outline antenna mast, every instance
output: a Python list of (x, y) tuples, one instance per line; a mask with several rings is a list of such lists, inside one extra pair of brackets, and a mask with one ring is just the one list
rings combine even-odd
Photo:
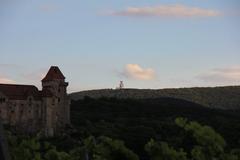
[(120, 89), (124, 89), (124, 85), (123, 81), (120, 81), (119, 88)]

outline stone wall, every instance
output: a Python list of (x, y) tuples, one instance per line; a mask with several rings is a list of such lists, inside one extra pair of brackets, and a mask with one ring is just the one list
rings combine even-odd
[[(43, 115), (42, 110), (42, 101), (40, 100), (36, 100), (32, 97), (31, 96), (24, 100), (10, 100), (5, 97), (5, 101), (0, 102), (0, 116), (4, 124), (7, 124), (11, 126), (15, 127), (15, 129), (21, 132), (24, 132), (33, 133), (41, 130), (42, 124), (42, 119)], [(0, 96), (0, 97), (4, 97), (2, 96)]]

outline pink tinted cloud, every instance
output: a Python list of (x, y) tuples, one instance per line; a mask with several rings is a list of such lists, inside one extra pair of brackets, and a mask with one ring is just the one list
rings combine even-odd
[(0, 77), (0, 83), (6, 84), (10, 84), (15, 83), (15, 81), (5, 77)]
[(155, 71), (151, 68), (147, 68), (145, 69), (140, 66), (141, 65), (135, 64), (127, 64), (125, 67), (125, 68), (122, 74), (123, 75), (128, 78), (139, 80), (152, 80), (156, 78), (156, 76)]
[(136, 16), (141, 17), (141, 16), (145, 17), (147, 16), (166, 17), (213, 17), (221, 15), (221, 12), (217, 10), (200, 8), (198, 7), (194, 7), (178, 4), (174, 4), (176, 5), (159, 5), (155, 6), (137, 7), (129, 7), (123, 10), (119, 11), (114, 11), (109, 13), (110, 15), (121, 16)]
[(45, 76), (47, 72), (47, 69), (40, 69), (38, 70), (37, 70), (27, 74), (23, 74), (22, 77), (29, 80), (39, 81), (43, 79)]
[(217, 68), (209, 71), (197, 77), (205, 81), (210, 82), (230, 82), (234, 83), (239, 82), (240, 84), (240, 66), (234, 66), (230, 67), (222, 68)]

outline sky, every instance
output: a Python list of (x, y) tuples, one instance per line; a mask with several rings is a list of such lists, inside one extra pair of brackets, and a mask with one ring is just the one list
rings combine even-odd
[(109, 0), (93, 0), (89, 1), (77, 0), (20, 0), (0, 0), (0, 83), (32, 84), (41, 89), (41, 80), (52, 65), (59, 66), (69, 84), (68, 93), (84, 90), (107, 88), (116, 88), (122, 79), (126, 88), (150, 88), (154, 89), (167, 88), (220, 86), (229, 85), (240, 85), (240, 0), (234, 0), (121, 0), (117, 1)]

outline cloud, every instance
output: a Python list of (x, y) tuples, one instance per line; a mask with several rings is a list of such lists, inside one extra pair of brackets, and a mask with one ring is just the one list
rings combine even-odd
[(47, 12), (53, 12), (58, 10), (61, 8), (59, 6), (51, 4), (45, 4), (43, 5), (42, 5), (38, 8), (42, 11)]
[(0, 83), (9, 84), (15, 83), (16, 82), (12, 80), (4, 77), (0, 77)]
[(21, 68), (21, 66), (16, 64), (10, 64), (4, 63), (0, 63), (0, 69), (1, 69), (0, 73), (1, 71), (0, 76), (0, 83), (7, 84), (17, 83), (13, 80), (8, 78), (7, 77), (3, 72), (3, 71), (8, 72), (10, 70), (15, 70)]
[(156, 6), (136, 7), (129, 7), (121, 11), (114, 11), (109, 13), (110, 15), (119, 16), (127, 16), (146, 17), (154, 16), (157, 17), (213, 17), (221, 15), (221, 14), (219, 11), (210, 9), (207, 9), (196, 7), (187, 6), (179, 4), (174, 4), (176, 5), (160, 5)]
[(0, 68), (15, 69), (18, 69), (23, 67), (21, 65), (13, 64), (1, 63), (0, 66)]
[(210, 70), (210, 71), (199, 76), (197, 77), (205, 81), (210, 82), (227, 82), (236, 83), (234, 82), (240, 83), (240, 66), (232, 66), (234, 67), (222, 68), (218, 68)]
[(150, 68), (144, 69), (140, 66), (137, 64), (127, 64), (125, 67), (124, 72), (123, 70), (122, 75), (128, 78), (130, 78), (140, 80), (151, 80), (155, 79), (156, 75), (155, 76), (155, 72), (154, 70)]
[(24, 74), (23, 73), (22, 77), (28, 80), (32, 80), (37, 81), (42, 80), (45, 76), (48, 69), (46, 69), (42, 68), (42, 69), (35, 70), (35, 71), (30, 73)]

